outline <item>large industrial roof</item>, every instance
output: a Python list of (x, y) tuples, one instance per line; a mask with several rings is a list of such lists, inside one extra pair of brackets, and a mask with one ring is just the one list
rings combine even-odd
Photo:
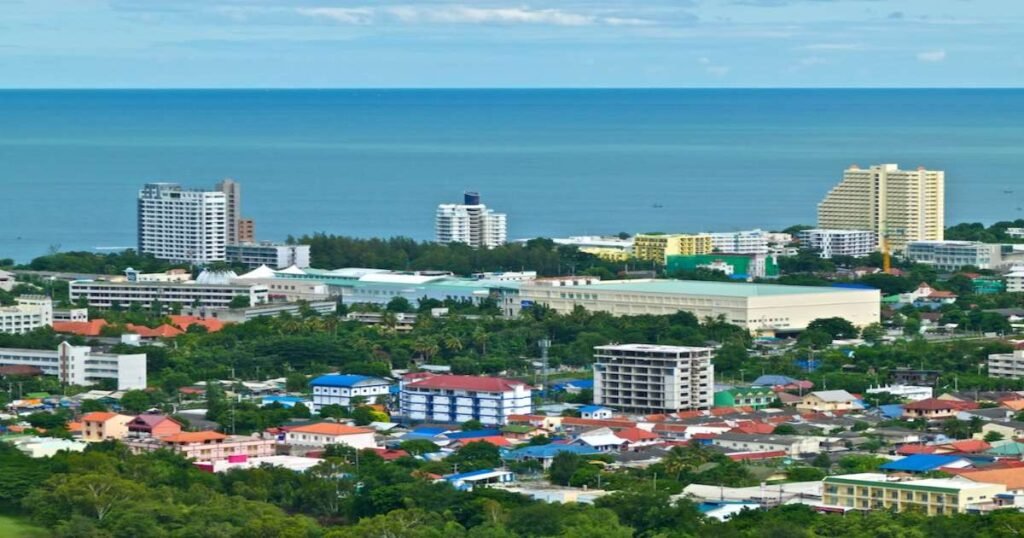
[(723, 282), (659, 279), (655, 280), (628, 280), (604, 281), (585, 286), (573, 287), (565, 287), (569, 291), (601, 291), (601, 290), (646, 293), (682, 294), (739, 297), (798, 295), (833, 293), (847, 293), (866, 290), (855, 290), (833, 287), (795, 286), (772, 284), (739, 283)]

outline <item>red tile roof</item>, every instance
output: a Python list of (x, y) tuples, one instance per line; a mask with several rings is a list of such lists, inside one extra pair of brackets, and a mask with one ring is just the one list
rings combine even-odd
[(660, 437), (652, 432), (633, 427), (625, 428), (614, 433), (614, 435), (629, 442), (634, 443), (645, 441), (657, 440)]
[(976, 403), (953, 400), (946, 400), (935, 398), (930, 398), (910, 403), (904, 405), (904, 410), (962, 410), (975, 409), (979, 406)]
[(958, 452), (965, 453), (974, 453), (983, 452), (991, 448), (990, 444), (982, 440), (972, 439), (956, 441), (943, 445), (943, 447), (947, 446)]
[(582, 426), (605, 427), (616, 428), (635, 427), (636, 423), (624, 418), (612, 419), (586, 419), (571, 417), (563, 417), (561, 424), (568, 426)]
[(775, 429), (775, 425), (756, 422), (745, 422), (738, 425), (730, 431), (736, 433), (761, 434), (771, 434)]
[(506, 447), (511, 445), (510, 441), (506, 438), (502, 436), (482, 436), (484, 437), (465, 438), (457, 440), (457, 444), (464, 446), (471, 443), (478, 442), (485, 442), (500, 447)]
[(412, 388), (419, 388), (476, 391), (481, 392), (503, 392), (513, 390), (518, 387), (527, 387), (527, 384), (519, 381), (493, 377), (484, 377), (464, 375), (434, 375), (406, 384), (405, 387)]
[(107, 322), (102, 319), (90, 320), (92, 321), (82, 322), (55, 321), (51, 324), (54, 332), (65, 334), (72, 334), (80, 336), (93, 337), (100, 336), (102, 328), (106, 326)]
[(386, 461), (390, 461), (404, 457), (410, 455), (406, 451), (398, 449), (378, 448), (374, 448), (370, 450), (372, 450), (379, 456)]

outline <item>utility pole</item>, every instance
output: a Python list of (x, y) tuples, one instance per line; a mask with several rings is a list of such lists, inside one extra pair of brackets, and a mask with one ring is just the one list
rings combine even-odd
[(542, 377), (544, 389), (542, 392), (542, 404), (546, 402), (550, 390), (549, 383), (549, 350), (551, 343), (550, 339), (544, 338), (539, 341), (538, 344), (541, 353), (542, 371)]

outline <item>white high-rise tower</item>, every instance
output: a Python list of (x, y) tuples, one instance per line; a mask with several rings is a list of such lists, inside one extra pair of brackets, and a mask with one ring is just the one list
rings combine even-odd
[(224, 192), (183, 189), (180, 185), (171, 183), (149, 183), (140, 190), (138, 198), (138, 251), (165, 260), (203, 265), (212, 262), (225, 261), (225, 252), (228, 241), (227, 208), (227, 196)]
[(507, 238), (507, 218), (505, 214), (495, 212), (481, 203), (479, 193), (467, 192), (464, 196), (464, 204), (439, 204), (436, 215), (436, 239), (438, 243), (446, 244), (453, 243), (463, 243), (474, 248), (492, 248), (504, 244)]

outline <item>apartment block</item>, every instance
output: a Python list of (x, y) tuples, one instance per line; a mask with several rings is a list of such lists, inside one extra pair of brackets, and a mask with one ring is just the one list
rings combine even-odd
[(317, 377), (310, 382), (312, 397), (313, 412), (318, 412), (324, 405), (336, 405), (347, 407), (352, 405), (353, 398), (359, 398), (364, 402), (369, 404), (378, 403), (378, 399), (385, 398), (389, 395), (391, 383), (386, 379), (368, 376), (331, 374)]
[(823, 505), (868, 510), (890, 510), (898, 512), (914, 510), (930, 516), (964, 513), (973, 505), (991, 503), (995, 495), (1005, 491), (1007, 486), (1000, 484), (981, 483), (961, 478), (943, 478), (916, 480), (903, 480), (876, 473), (861, 473), (825, 477), (823, 484)]
[(224, 192), (187, 189), (172, 183), (149, 183), (141, 189), (138, 196), (138, 251), (164, 260), (202, 265), (225, 260), (228, 237), (228, 197)]
[(152, 309), (157, 303), (165, 308), (173, 304), (186, 306), (226, 308), (236, 296), (247, 297), (251, 306), (268, 302), (269, 289), (264, 285), (252, 284), (185, 282), (148, 282), (76, 280), (69, 284), (70, 301), (75, 302), (83, 300), (92, 308), (107, 309), (116, 307), (128, 308), (135, 303), (146, 309)]
[(232, 179), (225, 179), (215, 185), (215, 190), (221, 192), (225, 195), (225, 224), (226, 240), (228, 244), (237, 243), (240, 241), (241, 199), (241, 185)]
[(710, 254), (713, 250), (713, 240), (710, 234), (639, 234), (634, 237), (633, 253), (635, 257), (642, 260), (652, 261), (664, 264), (668, 256), (675, 255), (681, 255), (688, 256), (702, 254)]
[(116, 380), (118, 390), (146, 389), (147, 385), (146, 354), (117, 354), (95, 353), (87, 346), (75, 346), (63, 341), (56, 350), (0, 348), (0, 366), (33, 366), (39, 368), (43, 374), (57, 376), (61, 383), (73, 385), (91, 385), (106, 379)]
[(942, 241), (944, 236), (944, 172), (929, 170), (921, 167), (916, 170), (900, 170), (897, 164), (881, 164), (862, 169), (855, 165), (844, 171), (842, 181), (830, 191), (818, 206), (818, 228), (830, 229), (873, 231), (880, 235), (879, 240), (886, 239), (893, 250), (902, 251), (909, 242), (931, 240)]
[(682, 410), (711, 408), (713, 401), (714, 368), (711, 361), (713, 352), (712, 348), (635, 344), (595, 346), (594, 381), (594, 403), (625, 412), (648, 413), (676, 412)]
[(997, 269), (1003, 265), (1002, 254), (1002, 246), (998, 244), (964, 241), (916, 241), (908, 243), (905, 253), (906, 257), (913, 262), (931, 266), (940, 271), (957, 271), (967, 266), (971, 266), (981, 269)]
[(82, 440), (88, 442), (101, 442), (109, 440), (120, 440), (126, 437), (128, 433), (128, 423), (132, 420), (131, 416), (122, 415), (110, 412), (91, 412), (83, 415), (80, 419), (82, 426)]
[(439, 204), (436, 213), (436, 241), (441, 244), (462, 243), (474, 248), (493, 248), (504, 244), (507, 239), (507, 215), (495, 212), (482, 203), (479, 193), (467, 192), (464, 196), (464, 204)]
[(1006, 292), (1017, 293), (1024, 292), (1024, 269), (1019, 269), (1010, 272), (1004, 276), (1006, 284)]
[(728, 232), (717, 232), (709, 234), (712, 240), (713, 252), (731, 254), (746, 254), (763, 255), (769, 252), (769, 232), (758, 229), (744, 231)]
[(16, 298), (16, 305), (0, 308), (0, 333), (17, 334), (23, 334), (44, 327), (53, 326), (54, 314), (52, 302), (49, 297), (32, 295), (24, 295)]
[(244, 265), (250, 268), (256, 268), (265, 265), (271, 268), (282, 269), (293, 266), (303, 269), (310, 267), (310, 245), (292, 245), (269, 242), (230, 244), (226, 246), (226, 258), (228, 262)]
[(813, 250), (818, 251), (820, 258), (829, 259), (835, 256), (841, 256), (864, 257), (878, 250), (878, 238), (875, 232), (863, 230), (815, 229), (811, 229), (798, 232), (798, 238), (802, 247)]
[(1011, 378), (1015, 379), (1024, 378), (1024, 344), (1018, 344), (1013, 352), (1001, 354), (989, 354), (987, 364), (989, 377), (998, 378)]
[(212, 462), (228, 460), (233, 457), (257, 458), (275, 455), (277, 442), (274, 437), (231, 435), (210, 431), (200, 431), (198, 432), (181, 432), (157, 438), (131, 439), (125, 443), (130, 451), (136, 454), (165, 449), (196, 461)]
[(400, 390), (400, 411), (407, 419), (445, 423), (459, 423), (474, 419), (488, 425), (506, 424), (510, 415), (532, 413), (532, 388), (523, 382), (501, 378), (454, 375), (428, 375), (418, 379), (402, 382)]

